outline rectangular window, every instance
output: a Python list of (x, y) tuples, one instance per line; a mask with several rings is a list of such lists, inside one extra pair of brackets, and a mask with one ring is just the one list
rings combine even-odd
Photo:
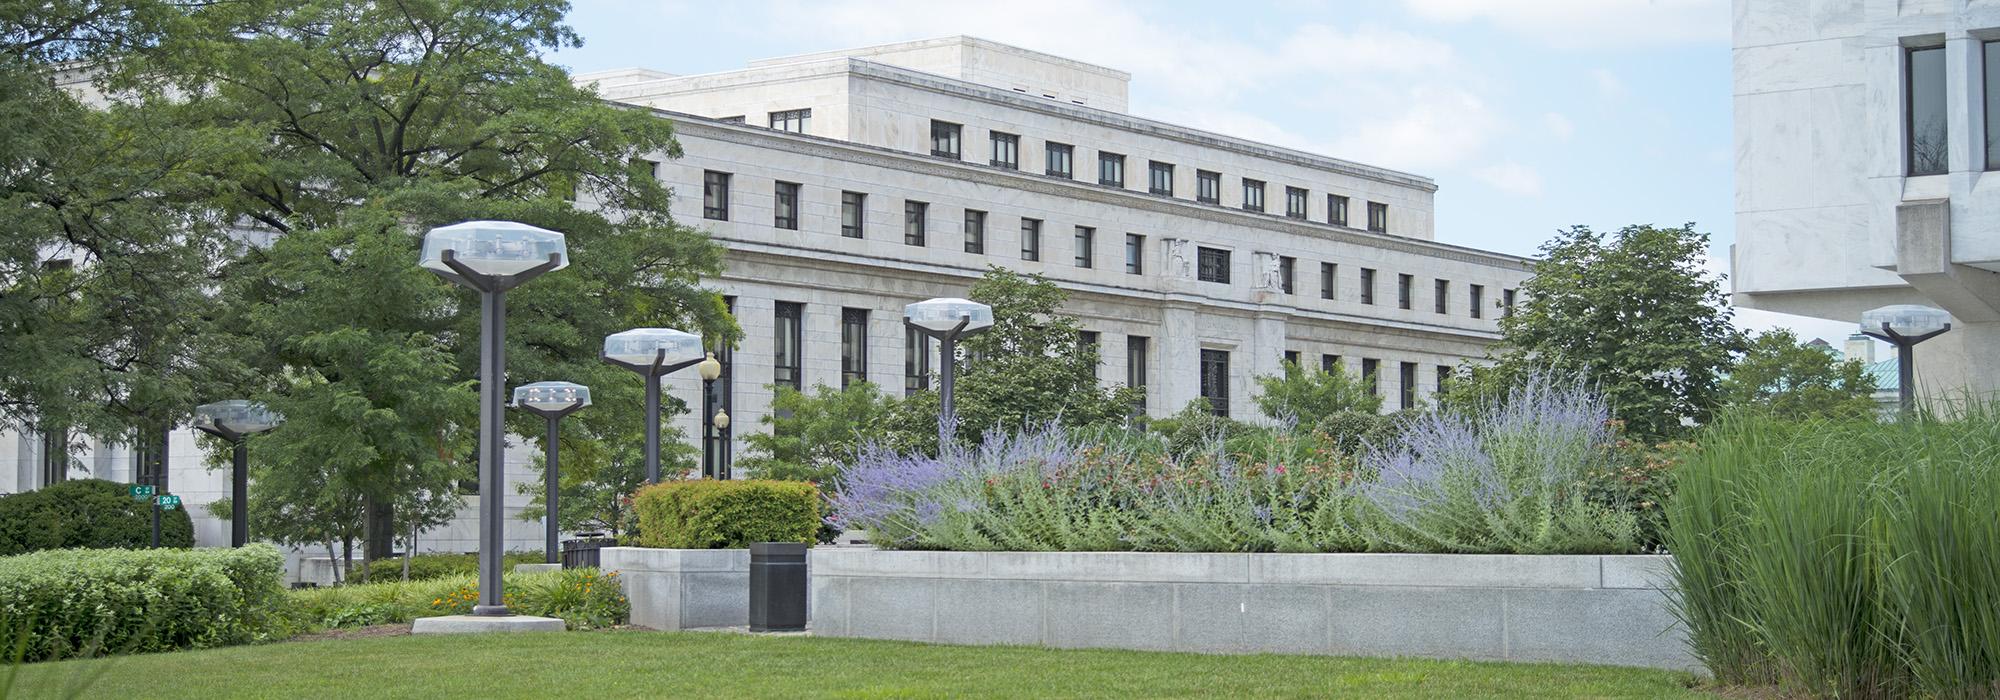
[(1434, 282), (1434, 312), (1438, 314), (1448, 314), (1449, 281), (1437, 278)]
[(1041, 241), (1040, 237), (1042, 221), (1037, 219), (1022, 218), (1020, 231), (1021, 239), (1021, 259), (1029, 261), (1040, 261)]
[(2000, 41), (1987, 41), (1982, 44), (1985, 112), (1985, 169), (1990, 170), (2000, 170)]
[(41, 480), (39, 486), (44, 487), (62, 482), (67, 480), (70, 462), (68, 450), (70, 433), (65, 428), (46, 428), (41, 433), (42, 451), (40, 464)]
[(729, 220), (729, 207), (731, 174), (717, 171), (704, 171), (704, 218), (725, 221)]
[(1127, 233), (1125, 239), (1125, 257), (1126, 273), (1135, 275), (1143, 274), (1144, 235)]
[(1149, 161), (1149, 192), (1153, 194), (1171, 196), (1173, 192), (1173, 181), (1174, 165), (1155, 161)]
[(1483, 285), (1469, 285), (1469, 309), (1470, 317), (1477, 319), (1483, 317), (1483, 305), (1484, 289)]
[(999, 132), (990, 132), (991, 154), (990, 165), (1011, 170), (1017, 170), (1019, 166), (1019, 139), (1017, 135)]
[(1287, 186), (1286, 191), (1286, 217), (1303, 220), (1308, 218), (1309, 194), (1307, 189)]
[(1225, 417), (1229, 416), (1229, 352), (1221, 350), (1203, 349), (1200, 355), (1199, 380), (1201, 396), (1209, 402), (1213, 414)]
[(1378, 376), (1379, 360), (1372, 358), (1363, 358), (1362, 363), (1362, 381), (1369, 395), (1379, 395), (1379, 380)]
[(787, 386), (797, 390), (803, 390), (802, 372), (803, 358), (803, 316), (804, 304), (795, 302), (776, 302), (774, 330), (774, 366), (773, 383), (780, 386)]
[(1092, 352), (1096, 352), (1101, 338), (1100, 332), (1088, 330), (1079, 330), (1079, 350), (1088, 350)]
[(1452, 367), (1448, 365), (1436, 365), (1435, 370), (1436, 375), (1434, 392), (1441, 393), (1447, 390), (1450, 381), (1453, 376), (1454, 372)]
[(1398, 309), (1409, 310), (1413, 308), (1413, 276), (1408, 274), (1399, 274), (1397, 282), (1398, 304)]
[(1328, 220), (1329, 224), (1344, 226), (1348, 224), (1348, 197), (1339, 195), (1328, 194)]
[(1198, 274), (1198, 279), (1202, 281), (1230, 284), (1230, 252), (1226, 250), (1203, 247), (1199, 247), (1198, 252), (1197, 268)]
[(1197, 180), (1196, 198), (1198, 202), (1214, 205), (1219, 204), (1220, 174), (1216, 172), (1201, 170), (1197, 170), (1196, 176)]
[(1514, 313), (1516, 302), (1516, 289), (1503, 289), (1502, 296), (1503, 317), (1511, 317)]
[(905, 241), (906, 245), (922, 247), (927, 244), (927, 220), (928, 204), (924, 202), (906, 200), (905, 209)]
[(1286, 294), (1295, 294), (1295, 277), (1296, 259), (1289, 256), (1279, 256), (1279, 273), (1280, 291)]
[(1360, 302), (1365, 305), (1375, 305), (1375, 284), (1376, 270), (1362, 267), (1359, 274)]
[(1100, 167), (1099, 178), (1099, 184), (1109, 186), (1124, 187), (1125, 183), (1124, 167), (1125, 157), (1119, 154), (1100, 152), (1099, 163)]
[(1135, 408), (1143, 412), (1147, 407), (1147, 398), (1144, 390), (1147, 386), (1149, 338), (1141, 336), (1127, 336), (1127, 367), (1126, 386), (1141, 390)]
[(964, 213), (964, 249), (966, 253), (984, 254), (984, 240), (986, 212), (967, 209)]
[(1075, 255), (1074, 259), (1076, 267), (1083, 268), (1092, 268), (1094, 264), (1094, 227), (1076, 226), (1074, 238)]
[(929, 388), (929, 379), (931, 364), (930, 337), (912, 327), (905, 326), (905, 396), (911, 395)]
[(1069, 179), (1073, 178), (1073, 149), (1071, 145), (1052, 142), (1045, 142), (1045, 175)]
[(1283, 354), (1283, 363), (1293, 366), (1299, 366), (1301, 356), (1299, 351), (1295, 350), (1286, 350)]
[(1320, 263), (1320, 295), (1322, 299), (1332, 300), (1336, 298), (1337, 282), (1337, 265), (1333, 263)]
[(1341, 356), (1336, 354), (1322, 354), (1321, 359), (1321, 371), (1325, 373), (1332, 373), (1341, 365)]
[(868, 361), (867, 342), (869, 312), (865, 309), (842, 308), (842, 388), (844, 389), (854, 383), (867, 381), (867, 365)]
[(1905, 101), (1906, 113), (1907, 169), (1910, 176), (1932, 175), (1946, 173), (1948, 162), (1947, 143), (1945, 52), (1943, 46), (1906, 49)]
[(1417, 386), (1418, 364), (1410, 362), (1404, 362), (1400, 364), (1399, 381), (1399, 408), (1403, 410), (1410, 410), (1417, 407)]
[(1388, 226), (1388, 205), (1383, 203), (1368, 202), (1368, 223), (1367, 230), (1374, 232), (1387, 232)]
[(796, 183), (777, 182), (774, 191), (774, 225), (778, 228), (794, 230), (798, 229), (798, 210), (800, 190), (800, 185)]
[(769, 127), (776, 130), (797, 133), (808, 133), (811, 119), (811, 109), (799, 109), (795, 110), (769, 112)]
[(842, 214), (841, 235), (845, 237), (859, 239), (864, 237), (863, 231), (865, 204), (865, 194), (856, 192), (844, 191), (842, 195)]
[(931, 124), (931, 152), (933, 156), (949, 158), (956, 160), (961, 158), (961, 125), (932, 119)]
[(1265, 211), (1264, 195), (1265, 191), (1265, 182), (1244, 178), (1243, 182), (1243, 209), (1258, 212)]

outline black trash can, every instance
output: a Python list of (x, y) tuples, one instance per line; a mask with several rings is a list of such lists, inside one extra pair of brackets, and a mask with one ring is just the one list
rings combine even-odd
[(749, 608), (749, 630), (755, 632), (804, 631), (807, 621), (807, 545), (803, 543), (752, 543), (750, 547), (751, 556), (749, 578), (750, 593)]
[(562, 541), (561, 563), (563, 569), (584, 568), (596, 568), (600, 566), (600, 549), (604, 547), (616, 546), (616, 538), (596, 536), (589, 536), (597, 533), (586, 533), (577, 539)]

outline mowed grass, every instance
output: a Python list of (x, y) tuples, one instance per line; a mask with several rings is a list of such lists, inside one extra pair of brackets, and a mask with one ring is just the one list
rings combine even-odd
[(1014, 647), (973, 647), (789, 636), (611, 631), (474, 636), (409, 636), (289, 642), (222, 649), (35, 664), (22, 667), (12, 689), (14, 697), (195, 698), (518, 698), (523, 697), (654, 698), (1088, 698), (1366, 697), (1371, 698), (1696, 698), (1691, 674), (1598, 666), (1261, 655), (1233, 656)]

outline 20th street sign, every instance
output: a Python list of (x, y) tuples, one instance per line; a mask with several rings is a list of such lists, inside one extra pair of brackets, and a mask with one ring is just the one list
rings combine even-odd
[(156, 498), (156, 503), (162, 510), (176, 510), (181, 504), (181, 498), (176, 495), (161, 495)]

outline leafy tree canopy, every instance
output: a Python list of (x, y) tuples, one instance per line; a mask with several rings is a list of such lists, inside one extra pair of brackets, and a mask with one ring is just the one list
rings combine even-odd
[(1262, 393), (1255, 399), (1259, 410), (1267, 417), (1279, 420), (1293, 420), (1302, 425), (1314, 425), (1329, 415), (1344, 412), (1378, 413), (1384, 399), (1368, 391), (1367, 385), (1358, 377), (1348, 375), (1343, 367), (1335, 364), (1330, 371), (1300, 368), (1296, 363), (1286, 362), (1280, 375), (1255, 377)]
[(1840, 419), (1863, 418), (1873, 415), (1877, 409), (1872, 396), (1877, 386), (1858, 360), (1838, 360), (1828, 351), (1801, 344), (1790, 330), (1778, 329), (1760, 334), (1748, 342), (1743, 354), (1722, 382), (1721, 393), (1727, 406), (1766, 411), (1785, 419), (1824, 417)]

